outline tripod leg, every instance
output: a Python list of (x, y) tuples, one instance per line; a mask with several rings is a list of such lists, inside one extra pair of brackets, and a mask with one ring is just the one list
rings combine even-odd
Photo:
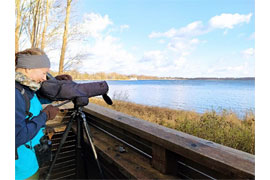
[(52, 163), (51, 164), (47, 175), (45, 179), (46, 180), (48, 180), (50, 177), (51, 173), (56, 161), (62, 147), (66, 140), (68, 134), (72, 126), (73, 120), (75, 116), (75, 113), (72, 118), (70, 120), (64, 132), (63, 136), (61, 140), (58, 148)]
[(83, 152), (81, 143), (83, 140), (83, 134), (82, 121), (79, 120), (79, 117), (77, 117), (77, 136), (76, 153), (76, 178), (79, 179), (83, 179), (85, 176), (85, 174), (83, 154), (82, 152)]
[(83, 125), (87, 136), (87, 138), (90, 144), (93, 151), (94, 156), (97, 163), (98, 168), (102, 179), (104, 179), (103, 171), (102, 171), (97, 155), (92, 139), (90, 135), (90, 129), (86, 121), (85, 115), (83, 113), (82, 117), (83, 121)]

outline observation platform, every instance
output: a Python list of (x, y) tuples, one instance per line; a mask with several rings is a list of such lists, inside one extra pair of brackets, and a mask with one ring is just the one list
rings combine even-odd
[[(152, 123), (109, 109), (90, 103), (82, 109), (83, 110), (90, 128), (91, 134), (105, 178), (106, 179), (255, 179), (255, 156), (251, 154), (234, 149), (181, 132)], [(80, 157), (76, 156), (76, 147), (77, 129), (76, 122), (74, 122), (72, 128), (57, 160), (50, 179), (100, 179), (96, 162), (93, 156), (93, 153), (85, 135), (82, 145), (82, 152)], [(53, 153), (57, 149), (66, 125), (70, 119), (73, 107), (72, 102), (62, 107), (60, 112), (55, 119), (47, 122), (47, 126), (55, 133), (52, 137), (53, 147)], [(41, 168), (40, 175), (45, 175), (48, 165)]]

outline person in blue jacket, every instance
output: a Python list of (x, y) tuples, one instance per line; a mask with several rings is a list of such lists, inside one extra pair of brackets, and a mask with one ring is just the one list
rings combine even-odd
[[(15, 83), (19, 83), (19, 85), (24, 88), (22, 91), (17, 88), (15, 90), (15, 146), (16, 150), (15, 171), (15, 179), (39, 179), (39, 167), (34, 147), (41, 142), (38, 141), (44, 136), (44, 130), (46, 121), (54, 119), (60, 109), (51, 105), (46, 106), (43, 110), (41, 105), (42, 99), (38, 97), (36, 92), (40, 87), (42, 82), (46, 80), (46, 75), (49, 70), (50, 66), (50, 61), (46, 54), (41, 50), (37, 48), (30, 48), (15, 54), (15, 61), (16, 66), (15, 73)], [(23, 93), (26, 93), (30, 100), (29, 113), (27, 114), (26, 100)], [(61, 80), (67, 79), (72, 80), (71, 76), (67, 75), (60, 75), (55, 78)]]

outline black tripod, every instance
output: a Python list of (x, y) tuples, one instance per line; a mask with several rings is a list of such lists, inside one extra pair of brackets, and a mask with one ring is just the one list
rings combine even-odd
[(71, 116), (71, 118), (69, 122), (68, 123), (63, 135), (56, 153), (54, 158), (51, 164), (47, 175), (45, 179), (48, 180), (50, 177), (54, 166), (61, 149), (66, 140), (68, 134), (72, 126), (73, 121), (76, 120), (77, 120), (77, 151), (80, 147), (81, 149), (81, 140), (83, 135), (81, 127), (82, 124), (84, 129), (89, 143), (90, 144), (93, 151), (94, 157), (97, 163), (97, 164), (101, 178), (104, 179), (103, 171), (102, 171), (97, 155), (92, 139), (90, 135), (90, 129), (86, 121), (86, 117), (82, 110), (82, 106), (79, 107), (75, 107), (74, 109), (75, 109)]

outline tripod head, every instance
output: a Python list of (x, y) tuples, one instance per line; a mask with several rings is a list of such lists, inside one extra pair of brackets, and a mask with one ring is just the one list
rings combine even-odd
[[(82, 107), (88, 105), (89, 101), (89, 98), (87, 97), (77, 97), (72, 101), (74, 105), (74, 107), (78, 108), (76, 107)], [(113, 103), (111, 99), (107, 94), (103, 94), (102, 96), (104, 101), (109, 105), (112, 105)]]
[(86, 117), (82, 109), (83, 109), (83, 106), (74, 106), (74, 111), (73, 112), (74, 114), (73, 115), (75, 119), (79, 120), (78, 117), (79, 117), (84, 121), (86, 121)]

